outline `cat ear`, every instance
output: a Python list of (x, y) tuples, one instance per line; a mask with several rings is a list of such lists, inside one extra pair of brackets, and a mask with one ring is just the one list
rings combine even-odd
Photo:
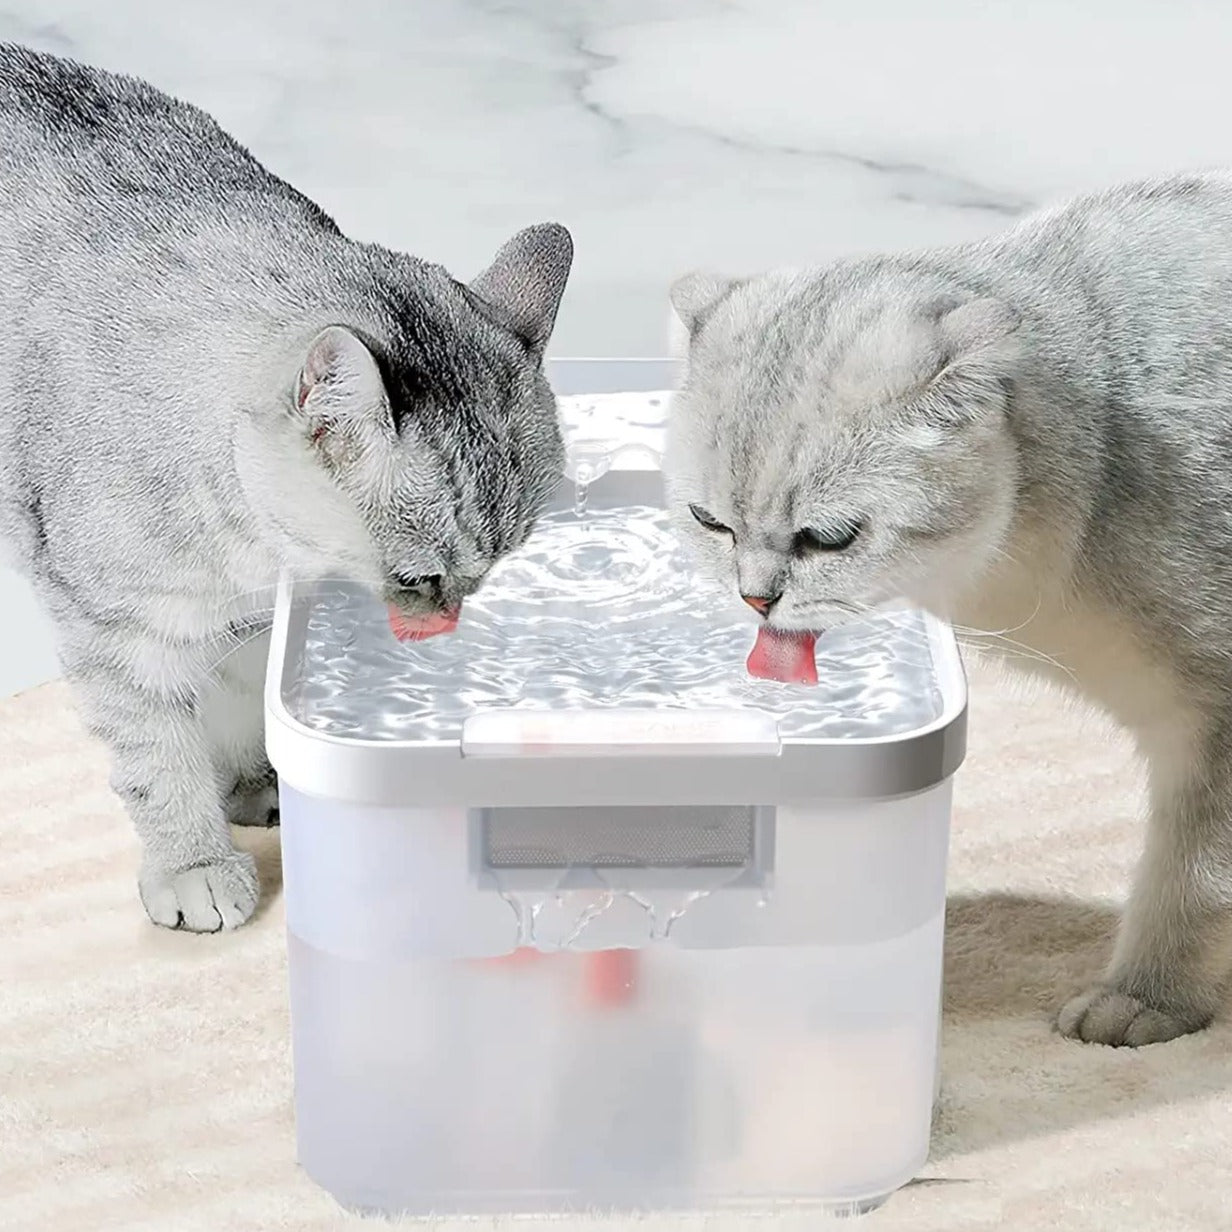
[(534, 355), (541, 355), (549, 340), (571, 268), (573, 253), (572, 239), (567, 229), (559, 224), (549, 223), (527, 228), (519, 232), (500, 249), (491, 265), (470, 284), (470, 289), (487, 303), (498, 309), (506, 325), (524, 341)]
[(670, 288), (669, 298), (676, 313), (691, 335), (695, 333), (718, 305), (738, 284), (738, 280), (703, 271), (696, 271), (680, 277)]
[(330, 326), (318, 333), (310, 344), (295, 384), (294, 405), (311, 426), (314, 443), (319, 441), (333, 427), (343, 423), (374, 419), (392, 427), (383, 379), (372, 352), (353, 332), (340, 326)]
[(1018, 330), (1021, 321), (1017, 313), (1003, 302), (993, 298), (980, 298), (962, 304), (944, 313), (938, 324), (950, 355), (954, 356), (985, 347), (998, 345)]
[(944, 360), (928, 387), (926, 404), (935, 416), (949, 423), (971, 422), (989, 413), (1001, 413), (1005, 410), (1019, 349), (1017, 333), (1022, 320), (1011, 307), (996, 299), (981, 298), (942, 310), (937, 319)]

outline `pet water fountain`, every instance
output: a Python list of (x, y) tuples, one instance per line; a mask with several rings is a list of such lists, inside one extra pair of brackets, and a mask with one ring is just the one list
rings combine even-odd
[(407, 645), (392, 637), (383, 603), (345, 584), (283, 585), (278, 604), (266, 696), (268, 750), (280, 777), (299, 1162), (346, 1207), (427, 1214), (818, 1207), (847, 1212), (870, 1209), (911, 1178), (926, 1160), (936, 1079), (950, 782), (964, 755), (966, 693), (961, 661), (949, 630), (918, 611), (887, 612), (819, 639), (815, 687), (752, 680), (744, 667), (756, 630), (750, 613), (694, 578), (662, 512), (661, 445), (671, 365), (654, 361), (560, 361), (550, 371), (570, 437), (570, 467), (552, 514), (466, 606), (456, 634)]

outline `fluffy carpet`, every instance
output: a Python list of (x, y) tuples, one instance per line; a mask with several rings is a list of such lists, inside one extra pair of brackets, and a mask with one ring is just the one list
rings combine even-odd
[[(0, 704), (0, 1229), (69, 1232), (359, 1228), (365, 1223), (342, 1213), (295, 1168), (277, 832), (241, 835), (260, 861), (266, 899), (257, 920), (236, 933), (204, 937), (164, 932), (147, 924), (134, 892), (135, 839), (107, 787), (103, 753), (80, 732), (63, 686), (56, 683)], [(1125, 743), (1097, 723), (1080, 720), (1052, 697), (1018, 698), (992, 674), (974, 673), (970, 756), (958, 782), (948, 943), (943, 1095), (930, 1162), (922, 1179), (858, 1226), (869, 1229), (1147, 1229), (1225, 1229), (1232, 1225), (1232, 1027), (1133, 1053), (1064, 1042), (1050, 1031), (1049, 1012), (1099, 970), (1140, 838), (1140, 779)], [(640, 1220), (641, 1230), (817, 1227), (817, 1218)]]

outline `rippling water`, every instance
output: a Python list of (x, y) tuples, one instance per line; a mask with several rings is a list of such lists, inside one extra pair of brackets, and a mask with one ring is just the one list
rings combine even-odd
[(785, 737), (865, 737), (909, 732), (939, 716), (941, 705), (923, 620), (915, 613), (896, 612), (832, 630), (817, 640), (818, 686), (807, 687), (752, 680), (744, 667), (757, 630), (727, 597), (697, 583), (662, 510), (628, 508), (592, 513), (581, 520), (569, 511), (549, 515), (523, 550), (498, 566), (481, 592), (467, 603), (457, 633), (418, 643), (399, 643), (389, 630), (384, 605), (360, 589), (334, 584), (321, 587), (311, 604), (299, 679), (286, 699), (294, 716), (313, 729), (372, 740), (457, 739), (465, 717), (490, 706), (553, 709), (606, 707), (755, 708), (774, 713)]

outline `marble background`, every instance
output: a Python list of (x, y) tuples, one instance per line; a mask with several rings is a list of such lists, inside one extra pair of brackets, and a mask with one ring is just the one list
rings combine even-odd
[[(1232, 162), (1232, 6), (1221, 0), (925, 0), (242, 0), (0, 0), (0, 37), (136, 74), (209, 110), (265, 163), (321, 203), (349, 234), (428, 255), (465, 276), (477, 271), (507, 234), (529, 222), (556, 217), (573, 229), (579, 253), (554, 344), (556, 355), (658, 354), (664, 348), (665, 286), (675, 273), (700, 264), (740, 271), (771, 264), (821, 261), (840, 253), (952, 241), (1000, 228), (1037, 203), (1125, 177)], [(0, 696), (56, 674), (48, 632), (22, 583), (0, 574)]]

